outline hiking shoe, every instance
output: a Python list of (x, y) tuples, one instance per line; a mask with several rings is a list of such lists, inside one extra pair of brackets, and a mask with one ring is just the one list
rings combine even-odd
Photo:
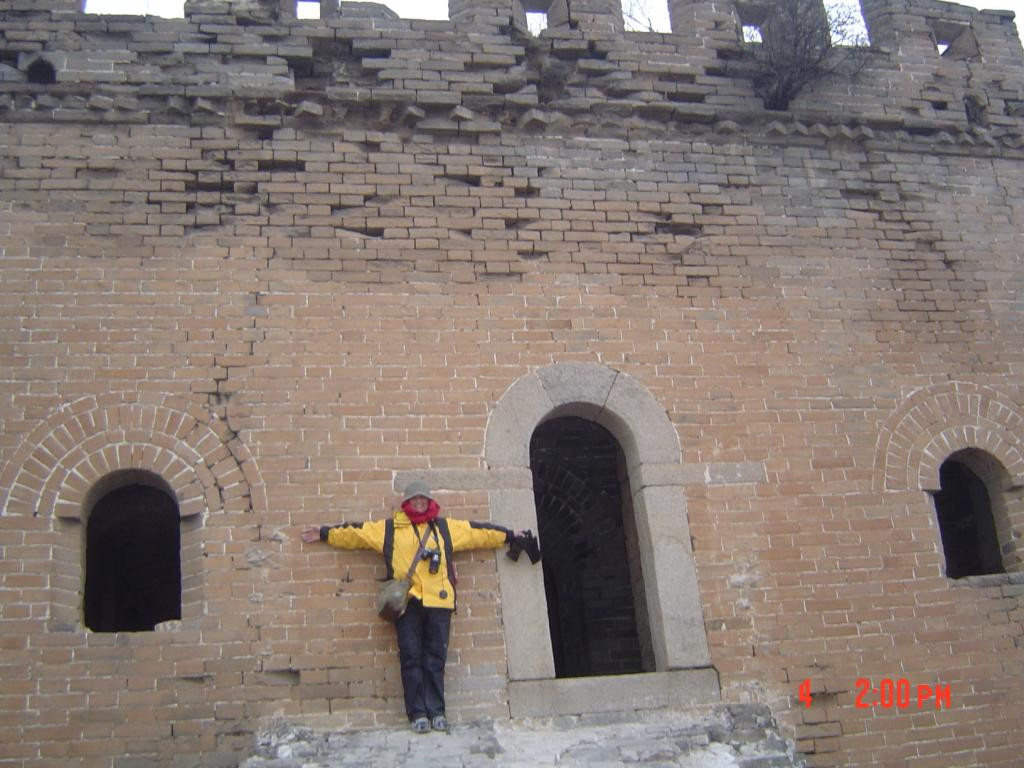
[(421, 734), (425, 734), (429, 732), (431, 728), (431, 722), (425, 717), (419, 717), (411, 722), (411, 729), (414, 733)]
[(432, 718), (430, 725), (433, 730), (447, 732), (449, 731), (449, 723), (444, 715), (439, 715)]

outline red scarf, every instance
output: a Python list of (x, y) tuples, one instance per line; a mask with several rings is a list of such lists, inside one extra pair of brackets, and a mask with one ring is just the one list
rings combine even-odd
[(403, 503), (401, 508), (411, 522), (418, 525), (431, 521), (439, 516), (440, 508), (436, 501), (430, 500), (427, 508), (423, 513), (418, 513), (413, 510), (411, 504), (411, 500)]

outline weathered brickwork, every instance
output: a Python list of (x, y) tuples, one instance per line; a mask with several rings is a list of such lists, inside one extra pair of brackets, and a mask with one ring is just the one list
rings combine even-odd
[[(732, 2), (670, 2), (674, 34), (623, 32), (619, 8), (600, 0), (550, 6), (548, 31), (531, 38), (517, 0), (450, 1), (451, 21), (410, 21), (359, 3), (302, 22), (272, 3), (192, 1), (184, 19), (86, 16), (72, 3), (0, 0), (0, 766), (235, 765), (272, 718), (345, 727), (396, 725), (403, 717), (393, 630), (374, 616), (372, 595), (384, 571), (376, 556), (302, 545), (300, 525), (386, 516), (404, 479), (426, 472), (454, 516), (491, 520), (495, 499), (530, 490), (529, 475), (484, 461), (495, 406), (516, 382), (541, 369), (567, 379), (600, 368), (645, 390), (674, 427), (679, 446), (660, 444), (630, 479), (632, 493), (670, 487), (690, 534), (666, 544), (694, 562), (706, 642), (723, 701), (767, 705), (811, 766), (1020, 766), (1024, 761), (1018, 702), (1024, 678), (1024, 362), (1020, 234), (1024, 225), (1024, 55), (1010, 15), (925, 0), (863, 2), (873, 46), (855, 82), (816, 82), (785, 112), (766, 112), (754, 95)], [(90, 633), (82, 622), (84, 530), (92, 504), (127, 478), (141, 477), (174, 495), (182, 516), (182, 619), (142, 633)], [(449, 666), (450, 714), (457, 720), (509, 717), (515, 613), (502, 589), (505, 564), (489, 552), (463, 555)], [(982, 457), (1007, 574), (947, 580), (933, 500), (942, 461), (963, 450)], [(948, 708), (857, 707), (859, 678), (951, 686)], [(628, 425), (629, 403), (605, 410), (589, 404), (563, 413)], [(979, 50), (940, 56), (934, 42), (966, 29)], [(809, 678), (811, 707), (796, 699)]]

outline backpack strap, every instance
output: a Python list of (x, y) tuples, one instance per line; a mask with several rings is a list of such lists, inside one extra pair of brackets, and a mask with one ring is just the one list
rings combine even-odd
[(385, 580), (390, 580), (394, 578), (394, 573), (392, 561), (394, 549), (394, 545), (395, 527), (393, 518), (388, 518), (385, 522), (385, 527), (382, 553), (386, 566), (386, 573)]
[[(427, 542), (432, 531), (430, 526), (428, 525), (421, 538), (419, 538), (419, 544), (408, 570), (405, 576), (405, 580), (411, 583), (413, 575), (417, 567), (426, 548)], [(414, 525), (414, 530), (418, 535), (418, 528)]]
[[(395, 528), (393, 518), (385, 520), (385, 530), (382, 551), (386, 566), (386, 580), (390, 580), (395, 578), (392, 560), (394, 549)], [(403, 577), (410, 581), (424, 550), (431, 531), (428, 525), (422, 537), (419, 541), (419, 545), (408, 571)], [(414, 530), (418, 531), (414, 525)]]
[(453, 545), (450, 531), (448, 521), (442, 517), (438, 517), (433, 522), (440, 533), (445, 551), (445, 559), (447, 566), (447, 575), (454, 591), (455, 608), (456, 612), (458, 608), (458, 593), (456, 588), (458, 581), (458, 576), (456, 566), (453, 559)]
[[(448, 522), (445, 518), (439, 517), (434, 521), (442, 539), (445, 552), (446, 561), (448, 564), (449, 576), (452, 577), (453, 563), (452, 565), (453, 545), (451, 535), (449, 528)], [(451, 579), (454, 585), (456, 579)]]

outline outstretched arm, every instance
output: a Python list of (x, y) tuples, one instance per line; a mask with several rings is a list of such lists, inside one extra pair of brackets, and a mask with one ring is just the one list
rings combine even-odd
[(337, 526), (319, 526), (308, 525), (303, 528), (300, 535), (304, 542), (311, 543), (318, 541), (323, 541), (336, 548), (345, 549), (365, 549), (382, 552), (384, 540), (384, 521), (372, 521), (365, 523), (342, 524)]
[(452, 538), (453, 551), (460, 551), (474, 549), (489, 549), (499, 548), (506, 544), (513, 546), (528, 536), (532, 538), (532, 534), (529, 530), (516, 532), (495, 524), (460, 520), (449, 520), (448, 523)]
[(448, 519), (448, 525), (451, 536), (453, 551), (457, 552), (466, 550), (479, 549), (494, 549), (499, 548), (514, 538), (514, 532), (504, 527), (488, 523), (455, 519)]

